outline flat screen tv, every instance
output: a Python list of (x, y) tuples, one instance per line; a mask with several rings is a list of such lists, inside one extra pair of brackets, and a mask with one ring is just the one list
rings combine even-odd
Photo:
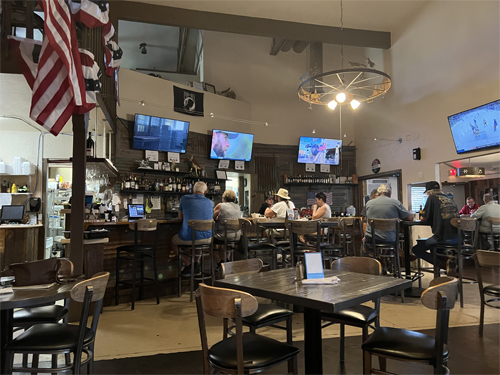
[(458, 154), (488, 148), (496, 147), (500, 146), (500, 130), (498, 127), (500, 124), (500, 99), (493, 102), (449, 116), (448, 119), (456, 150)]
[(245, 133), (235, 132), (223, 130), (218, 130), (214, 129), (212, 133), (212, 139), (210, 157), (212, 159), (234, 160), (239, 161), (250, 161), (251, 159), (254, 135)]
[(324, 164), (335, 165), (339, 165), (340, 153), (342, 146), (342, 140), (320, 138), (308, 137), (300, 137), (299, 148), (298, 163)]
[(189, 130), (189, 122), (140, 114), (135, 114), (134, 132), (132, 148), (137, 149), (184, 153), (186, 152), (188, 134)]

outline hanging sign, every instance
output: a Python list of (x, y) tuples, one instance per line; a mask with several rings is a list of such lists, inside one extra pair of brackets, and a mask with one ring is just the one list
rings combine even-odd
[(374, 159), (372, 163), (372, 169), (373, 173), (378, 173), (380, 170), (381, 164), (379, 159)]

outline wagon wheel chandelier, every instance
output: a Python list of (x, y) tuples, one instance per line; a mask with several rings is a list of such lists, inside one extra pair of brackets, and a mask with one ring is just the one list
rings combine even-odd
[(325, 72), (312, 71), (299, 78), (300, 84), (298, 88), (298, 94), (299, 98), (311, 104), (322, 105), (326, 105), (333, 110), (339, 105), (349, 104), (353, 110), (359, 107), (361, 103), (365, 102), (370, 103), (376, 98), (385, 94), (391, 88), (391, 79), (389, 75), (381, 71), (374, 69), (375, 64), (368, 58), (365, 58), (367, 65), (358, 63), (349, 62), (350, 68), (344, 68), (343, 37), (343, 0), (340, 1), (341, 43), (341, 69)]
[(384, 95), (391, 88), (391, 79), (389, 75), (383, 72), (374, 69), (366, 68), (346, 68), (317, 74), (308, 78), (306, 77), (299, 86), (298, 91), (299, 98), (311, 104), (322, 105), (326, 105), (331, 109), (335, 109), (337, 105), (350, 104), (351, 108), (355, 109), (363, 102), (371, 102), (377, 97)]

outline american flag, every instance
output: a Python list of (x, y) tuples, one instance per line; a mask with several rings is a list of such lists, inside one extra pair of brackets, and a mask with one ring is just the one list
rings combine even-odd
[(99, 80), (100, 72), (92, 54), (84, 50), (79, 50), (74, 21), (78, 19), (92, 27), (96, 26), (109, 25), (108, 7), (107, 2), (87, 0), (76, 1), (54, 0), (41, 0), (41, 4), (45, 14), (44, 38), (42, 43), (33, 40), (9, 36), (9, 41), (18, 59), (25, 77), (33, 92), (30, 114), (31, 118), (55, 135), (59, 133), (74, 113), (85, 113), (95, 107), (96, 93), (100, 88)]
[(115, 30), (110, 21), (103, 27), (103, 43), (105, 47), (105, 58), (106, 74), (111, 76), (115, 73), (116, 69), (120, 67), (123, 51), (113, 39), (115, 35)]

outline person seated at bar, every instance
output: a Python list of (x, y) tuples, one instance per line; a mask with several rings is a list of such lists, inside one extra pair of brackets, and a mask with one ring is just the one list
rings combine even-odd
[[(492, 194), (488, 193), (483, 196), (484, 205), (479, 207), (476, 212), (472, 213), (471, 217), (480, 220), (480, 225), (479, 229), (480, 235), (480, 249), (488, 250), (492, 247), (488, 240), (488, 237), (491, 233), (491, 228), (490, 223), (487, 219), (491, 217), (494, 218), (500, 218), (500, 205), (494, 201)], [(500, 228), (497, 226), (493, 226), (493, 231), (496, 233), (500, 233)]]
[(466, 201), (467, 204), (463, 207), (462, 208), (459, 213), (461, 217), (462, 216), (470, 216), (479, 209), (480, 205), (476, 204), (476, 203), (473, 197), (468, 197)]
[[(431, 227), (433, 235), (425, 241), (419, 241), (412, 249), (413, 254), (429, 263), (433, 264), (433, 256), (430, 250), (432, 245), (439, 244), (443, 244), (454, 245), (458, 243), (458, 234), (457, 229), (451, 223), (451, 219), (460, 217), (459, 212), (455, 202), (443, 193), (437, 181), (431, 181), (426, 184), (426, 193), (428, 198), (421, 216), (421, 222), (427, 222)], [(454, 260), (450, 259), (447, 265), (443, 259), (443, 264), (434, 264), (435, 267), (440, 266), (440, 268), (446, 267), (448, 275), (453, 277), (456, 273), (456, 264)], [(441, 253), (445, 250), (439, 249), (437, 251)]]
[[(222, 203), (217, 204), (213, 213), (213, 219), (216, 220), (216, 232), (214, 235), (214, 242), (216, 246), (224, 243), (224, 220), (237, 219), (241, 218), (241, 213), (239, 205), (236, 203), (236, 195), (234, 191), (230, 190), (226, 190), (222, 196)], [(227, 241), (238, 241), (241, 235), (241, 231), (237, 231), (228, 229), (227, 234), (228, 236)], [(222, 262), (219, 249), (214, 252), (214, 258), (217, 263), (218, 268)], [(223, 259), (226, 260), (225, 248), (224, 250)]]
[[(193, 188), (193, 194), (183, 196), (180, 201), (179, 207), (178, 216), (182, 223), (181, 231), (172, 238), (173, 250), (177, 257), (179, 253), (178, 245), (191, 245), (192, 241), (192, 236), (191, 229), (188, 225), (188, 220), (211, 220), (214, 214), (212, 201), (205, 197), (207, 186), (203, 181), (197, 181)], [(197, 231), (195, 235), (195, 243), (201, 245), (210, 244), (212, 235), (211, 229), (208, 231)], [(185, 266), (181, 273), (184, 275), (190, 274), (191, 259), (188, 255), (182, 254), (182, 260)], [(198, 274), (201, 270), (199, 262), (199, 256), (195, 256), (195, 263), (194, 272)]]
[[(413, 215), (405, 208), (401, 202), (395, 199), (391, 198), (391, 189), (388, 185), (382, 184), (377, 188), (378, 198), (371, 200), (366, 204), (366, 212), (367, 222), (369, 223), (370, 219), (398, 219), (409, 221), (413, 221)], [(375, 243), (394, 243), (398, 234), (394, 232), (380, 231), (376, 230), (374, 234), (371, 233), (371, 227), (369, 224), (366, 229), (366, 233), (364, 239), (365, 248), (372, 243), (372, 235), (375, 235)]]
[(273, 196), (268, 196), (261, 206), (258, 212), (260, 215), (264, 215), (267, 208), (272, 207), (273, 203), (274, 205), (274, 200)]
[(331, 210), (330, 206), (326, 203), (326, 195), (322, 192), (316, 194), (315, 199), (316, 197), (316, 204), (312, 206), (313, 213), (312, 215), (312, 219), (315, 220), (322, 218), (322, 219), (326, 219), (331, 218)]

